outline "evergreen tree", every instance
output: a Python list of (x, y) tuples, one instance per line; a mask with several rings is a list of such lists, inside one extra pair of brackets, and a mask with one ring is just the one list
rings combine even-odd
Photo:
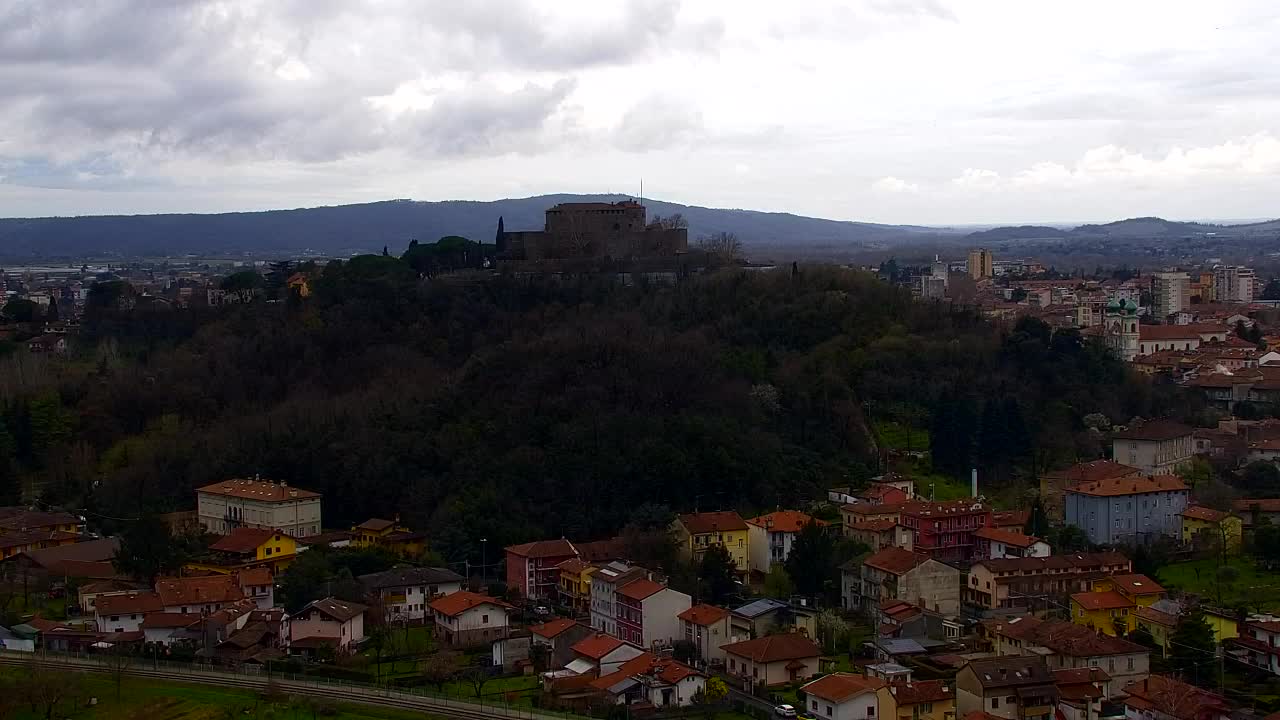
[(699, 579), (704, 595), (704, 601), (713, 604), (723, 603), (736, 588), (735, 573), (735, 564), (728, 550), (722, 545), (713, 545), (703, 553), (699, 569)]
[(833, 587), (838, 588), (838, 583), (833, 582), (836, 572), (834, 540), (823, 527), (814, 522), (809, 522), (803, 526), (793, 542), (791, 551), (785, 563), (786, 570), (799, 594), (809, 597), (824, 597), (830, 595)]
[(1195, 684), (1207, 687), (1215, 685), (1217, 677), (1216, 644), (1213, 631), (1199, 606), (1194, 606), (1180, 618), (1170, 639), (1170, 668)]
[(50, 302), (46, 317), (46, 322), (56, 322), (60, 319), (59, 314), (58, 301), (56, 297), (53, 297)]
[(120, 539), (120, 544), (113, 559), (113, 565), (117, 571), (144, 581), (150, 586), (154, 584), (157, 577), (177, 570), (184, 560), (180, 547), (171, 534), (168, 526), (155, 514), (147, 514), (128, 525)]
[(1030, 536), (1041, 538), (1047, 538), (1050, 531), (1049, 521), (1043, 503), (1042, 498), (1037, 494), (1032, 501), (1027, 523), (1024, 527), (1024, 533)]
[(4, 418), (0, 416), (0, 506), (21, 503), (21, 492), (20, 481), (16, 471), (16, 456), (17, 446), (13, 437), (10, 433)]

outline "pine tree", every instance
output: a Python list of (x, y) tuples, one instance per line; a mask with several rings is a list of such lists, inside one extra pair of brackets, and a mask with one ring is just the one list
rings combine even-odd
[(722, 603), (733, 591), (736, 585), (734, 576), (735, 572), (735, 564), (728, 550), (724, 546), (716, 544), (710, 547), (704, 552), (699, 568), (699, 577), (705, 596), (705, 601), (712, 604)]
[(1041, 538), (1046, 538), (1050, 530), (1049, 522), (1047, 516), (1041, 497), (1037, 494), (1032, 501), (1027, 523), (1024, 527), (1024, 533), (1030, 536)]
[(1216, 645), (1213, 631), (1199, 606), (1194, 606), (1180, 618), (1170, 639), (1170, 661), (1171, 669), (1179, 673), (1186, 679), (1198, 685), (1209, 687), (1216, 683), (1217, 664), (1216, 659)]
[(824, 528), (816, 523), (810, 522), (803, 526), (793, 542), (791, 551), (786, 561), (786, 570), (799, 594), (809, 597), (816, 597), (830, 594), (833, 584), (836, 566), (834, 541)]
[(51, 298), (46, 318), (46, 321), (51, 323), (59, 321), (59, 310), (57, 297)]

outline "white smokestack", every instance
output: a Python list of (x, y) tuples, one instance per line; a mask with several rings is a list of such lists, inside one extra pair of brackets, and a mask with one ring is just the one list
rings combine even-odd
[(971, 497), (976, 498), (978, 497), (978, 470), (975, 468), (971, 468)]

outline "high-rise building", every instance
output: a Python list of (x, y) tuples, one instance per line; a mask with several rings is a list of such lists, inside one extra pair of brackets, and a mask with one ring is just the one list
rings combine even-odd
[(990, 251), (985, 248), (977, 248), (969, 250), (967, 267), (970, 277), (976, 280), (993, 277), (994, 272), (993, 257)]
[(1254, 301), (1255, 281), (1255, 276), (1252, 269), (1244, 267), (1219, 265), (1214, 267), (1213, 276), (1214, 297), (1218, 302), (1249, 303)]
[(1161, 322), (1165, 321), (1169, 316), (1182, 310), (1189, 305), (1190, 279), (1186, 272), (1161, 272), (1152, 274), (1153, 315)]

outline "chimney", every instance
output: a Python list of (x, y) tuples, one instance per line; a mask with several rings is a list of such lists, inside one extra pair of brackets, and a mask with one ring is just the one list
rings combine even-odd
[(976, 498), (978, 497), (978, 471), (976, 467), (971, 469), (971, 497)]

